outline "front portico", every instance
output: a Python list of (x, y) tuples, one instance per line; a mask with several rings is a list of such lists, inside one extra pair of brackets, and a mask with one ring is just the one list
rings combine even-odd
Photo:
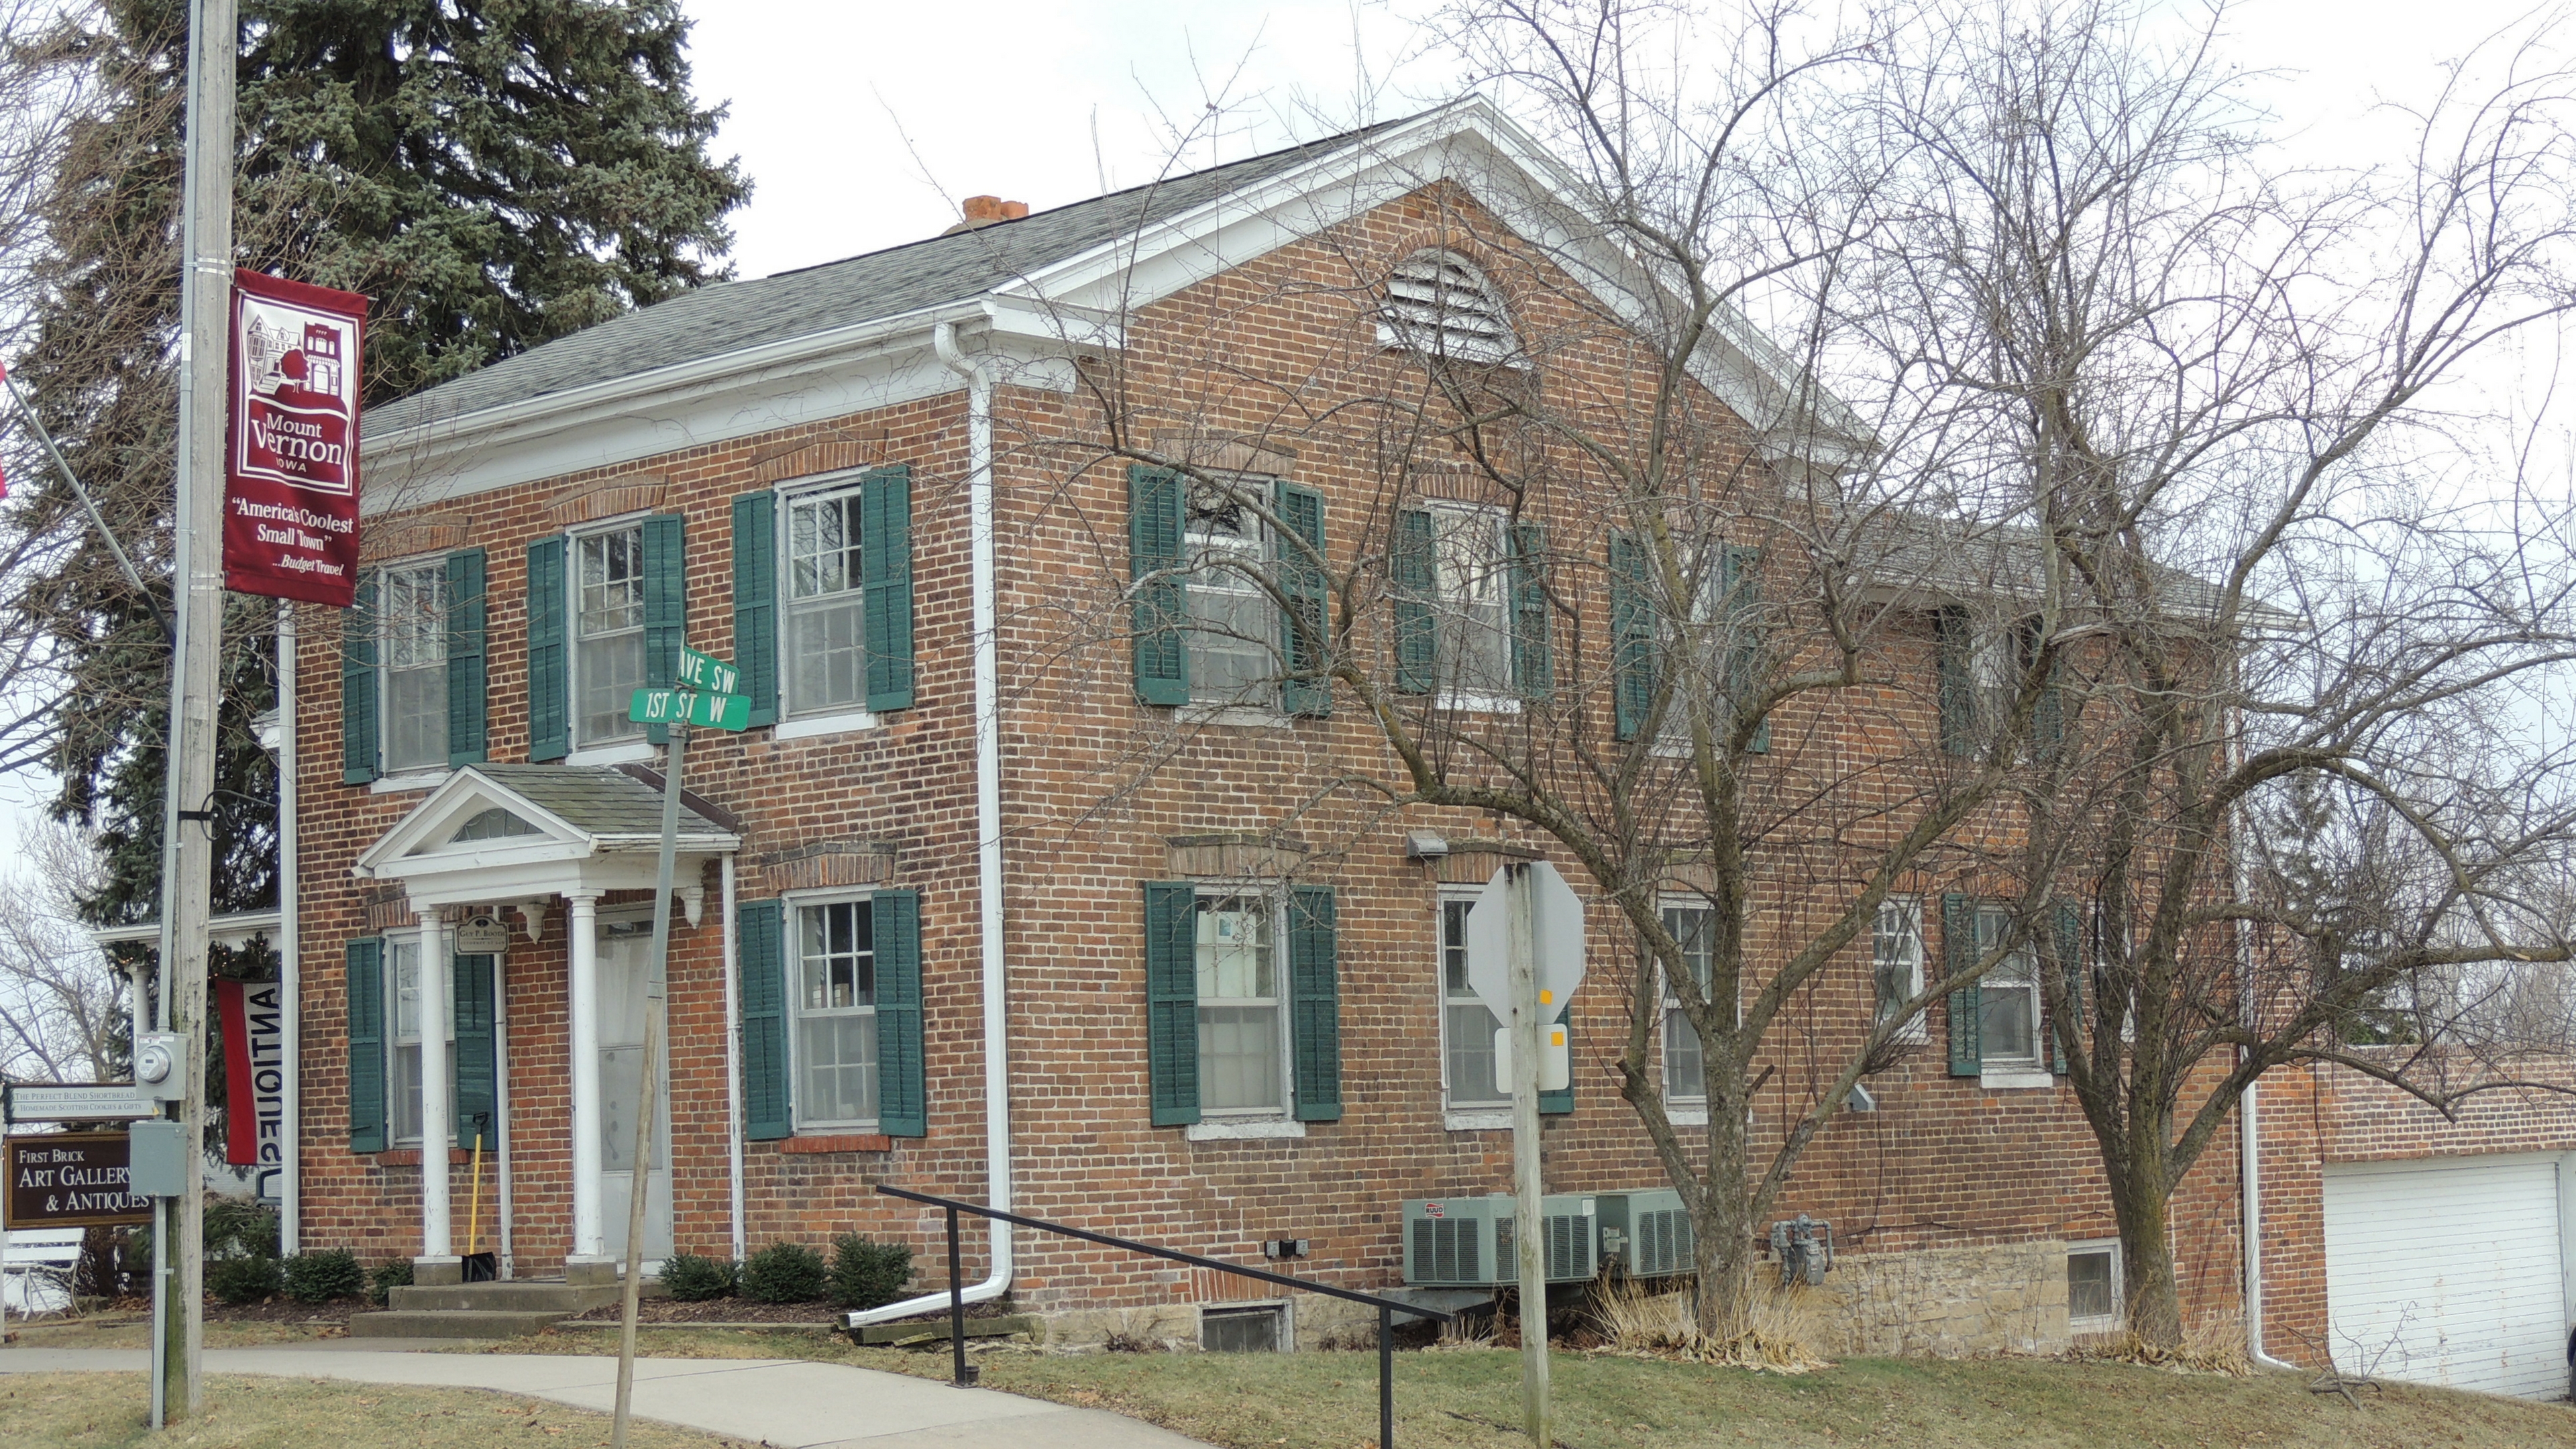
[[(602, 1008), (641, 1008), (641, 995), (630, 989), (603, 1000), (601, 899), (611, 892), (653, 890), (659, 841), (661, 782), (637, 767), (476, 764), (460, 767), (355, 860), (352, 872), (360, 878), (399, 882), (420, 929), (418, 1002), (450, 1001), (455, 923), (480, 916), (513, 919), (531, 942), (542, 939), (552, 897), (567, 902), (566, 1042), (572, 1205), (568, 1275), (587, 1278), (610, 1270), (608, 1177), (623, 1171), (626, 1191), (635, 1191), (631, 1164), (607, 1160), (624, 1147), (606, 1142), (611, 1125), (602, 1088)], [(455, 1282), (462, 1275), (451, 1226), (449, 1173), (436, 1167), (457, 1131), (449, 1112), (456, 1076), (444, 1029), (418, 1031), (420, 1137), (423, 1143), (421, 1246), (414, 1269), (419, 1283)], [(704, 866), (739, 849), (739, 826), (729, 815), (684, 792), (677, 839), (675, 910), (694, 928), (705, 913)], [(661, 1067), (629, 1049), (637, 1088)], [(500, 1152), (509, 1153), (508, 1122), (500, 1121)], [(666, 1205), (656, 1226), (665, 1238), (670, 1231)]]

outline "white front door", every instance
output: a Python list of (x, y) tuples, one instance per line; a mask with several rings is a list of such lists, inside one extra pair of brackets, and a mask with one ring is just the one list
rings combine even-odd
[[(601, 1194), (605, 1249), (612, 1258), (624, 1261), (631, 1210), (636, 1125), (643, 1094), (646, 993), (651, 941), (648, 923), (602, 923), (598, 938), (599, 998), (598, 1046), (601, 1093)], [(654, 1263), (669, 1256), (674, 1242), (670, 1172), (670, 1126), (666, 1047), (662, 1060), (653, 1063), (657, 1108), (648, 1185), (643, 1259)]]

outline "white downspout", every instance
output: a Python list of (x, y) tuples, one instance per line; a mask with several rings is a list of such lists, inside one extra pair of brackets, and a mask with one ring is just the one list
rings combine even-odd
[(300, 703), (297, 696), (298, 634), (294, 603), (280, 600), (278, 612), (277, 666), (279, 827), (280, 981), (283, 998), (282, 1053), (286, 1066), (283, 1085), (280, 1202), (280, 1252), (291, 1256), (301, 1251), (300, 1130), (301, 1012), (299, 891), (300, 853), (298, 844)]
[(730, 1243), (732, 1260), (740, 1263), (746, 1256), (744, 1164), (740, 1061), (740, 1007), (738, 989), (735, 856), (729, 853), (720, 857), (720, 932), (722, 936), (723, 992), (725, 1015), (727, 1106), (727, 1144), (730, 1198)]
[[(987, 1205), (1004, 1211), (1014, 1207), (1010, 1144), (1000, 771), (995, 522), (990, 377), (958, 348), (953, 323), (942, 321), (933, 330), (937, 360), (966, 379), (968, 395), (970, 553), (972, 570), (974, 718), (976, 732), (978, 869), (984, 1041)], [(984, 1302), (1008, 1291), (1013, 1279), (1013, 1238), (1010, 1224), (991, 1222), (991, 1275), (963, 1291), (966, 1302)], [(944, 1291), (846, 1315), (849, 1328), (910, 1316), (947, 1305), (950, 1297)]]
[[(2259, 1077), (2248, 1083), (2239, 1098), (2241, 1220), (2244, 1258), (2244, 1315), (2248, 1356), (2258, 1367), (2296, 1371), (2297, 1366), (2270, 1356), (2265, 1350), (2259, 1147)], [(2240, 920), (2235, 927), (2239, 973), (2240, 1015), (2248, 1026), (2253, 1025), (2257, 1009), (2253, 979), (2253, 948), (2250, 927)], [(2228, 841), (2232, 886), (2242, 901), (2246, 888), (2240, 821), (2232, 821)], [(2231, 752), (2241, 764), (2244, 746), (2241, 736)]]

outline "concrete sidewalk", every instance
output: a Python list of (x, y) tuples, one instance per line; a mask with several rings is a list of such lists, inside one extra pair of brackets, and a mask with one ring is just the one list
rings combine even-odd
[[(1195, 1449), (1199, 1442), (1114, 1414), (854, 1367), (792, 1360), (697, 1360), (638, 1358), (632, 1403), (635, 1415), (782, 1449), (1105, 1449)], [(301, 1345), (207, 1350), (208, 1373), (332, 1379), (368, 1383), (489, 1389), (607, 1413), (613, 1406), (617, 1361), (612, 1357), (386, 1351), (373, 1344), (363, 1349)], [(0, 1348), (0, 1373), (147, 1370), (145, 1350)]]

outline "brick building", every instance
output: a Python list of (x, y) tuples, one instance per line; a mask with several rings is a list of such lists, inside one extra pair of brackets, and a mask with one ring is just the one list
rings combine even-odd
[[(853, 1229), (930, 1245), (933, 1219), (870, 1190), (891, 1183), (1257, 1262), (1265, 1240), (1304, 1239), (1316, 1278), (1371, 1289), (1399, 1281), (1401, 1201), (1507, 1191), (1511, 1148), (1483, 1010), (1452, 981), (1465, 904), (1501, 861), (1540, 854), (1535, 839), (1472, 810), (1380, 812), (1320, 785), (1387, 748), (1363, 716), (1260, 657), (1279, 602), (1176, 566), (1228, 548), (1279, 551), (1268, 525), (1198, 511), (1176, 479), (1116, 456), (1125, 435), (1263, 485), (1271, 517), (1337, 559), (1363, 548), (1371, 470), (1321, 428), (1282, 429), (1273, 381), (1293, 378), (1301, 415), (1328, 416), (1429, 317), (1435, 346), (1509, 354), (1515, 322), (1602, 315), (1584, 281), (1511, 256), (1512, 223), (1565, 203), (1537, 146), (1491, 109), (1473, 103), (1044, 213), (977, 205), (956, 233), (797, 273), (702, 288), (382, 408), (368, 420), (368, 571), (358, 612), (303, 614), (301, 756), (301, 1241), (452, 1276), (460, 1251), (497, 1244), (511, 1275), (597, 1277), (623, 1254), (641, 1073), (666, 1073), (643, 1251), (728, 1254)], [(1845, 1254), (1828, 1288), (1853, 1349), (2045, 1348), (2117, 1323), (2117, 1240), (2090, 1130), (2050, 1062), (2036, 984), (2004, 971), (1982, 1037), (1935, 1007), (1920, 1051), (1870, 1078), (1871, 1110), (1840, 1113), (1805, 1153), (1781, 1207), (1835, 1222)], [(664, 1064), (641, 1061), (658, 751), (626, 703), (686, 643), (743, 669), (752, 728), (691, 734)], [(1077, 1336), (1136, 1311), (1175, 1334), (1243, 1288), (1051, 1239), (978, 1242), (968, 1272)], [(1575, 1086), (1547, 1104), (1550, 1192), (1655, 1189), (1664, 1175), (1603, 1064), (1627, 1008), (1606, 990), (1574, 1002)], [(1538, 678), (1603, 672), (1610, 600), (1578, 589), (1554, 635), (1518, 623), (1515, 564), (1497, 569), (1482, 635), (1438, 633), (1440, 667), (1484, 671), (1458, 706), (1501, 713)], [(1964, 884), (1926, 879), (1801, 1002), (1817, 1042), (1857, 1040), (1882, 984), (1974, 939), (1980, 912)], [(1871, 716), (1785, 716), (1774, 723), (1851, 757), (1942, 733), (1936, 610), (1928, 604)], [(2215, 1149), (2176, 1204), (2176, 1253), (2194, 1314), (2232, 1313), (2241, 1283), (2234, 1153)], [(1537, 558), (1460, 473), (1425, 485), (1424, 537), (1483, 537), (1495, 560)], [(1615, 398), (1624, 349), (1597, 328), (1528, 374)], [(1782, 388), (1764, 349), (1739, 336), (1710, 367), (1712, 416)], [(1753, 1116), (1776, 1132), (1808, 1078), (1787, 1049)], [(1292, 1337), (1329, 1332), (1320, 1298), (1299, 1300)], [(1118, 411), (1134, 396), (1190, 399), (1157, 418)], [(466, 1150), (487, 1149), (478, 1221)], [(1093, 385), (1114, 354), (1124, 390)], [(1130, 629), (1163, 609), (1182, 629)]]

